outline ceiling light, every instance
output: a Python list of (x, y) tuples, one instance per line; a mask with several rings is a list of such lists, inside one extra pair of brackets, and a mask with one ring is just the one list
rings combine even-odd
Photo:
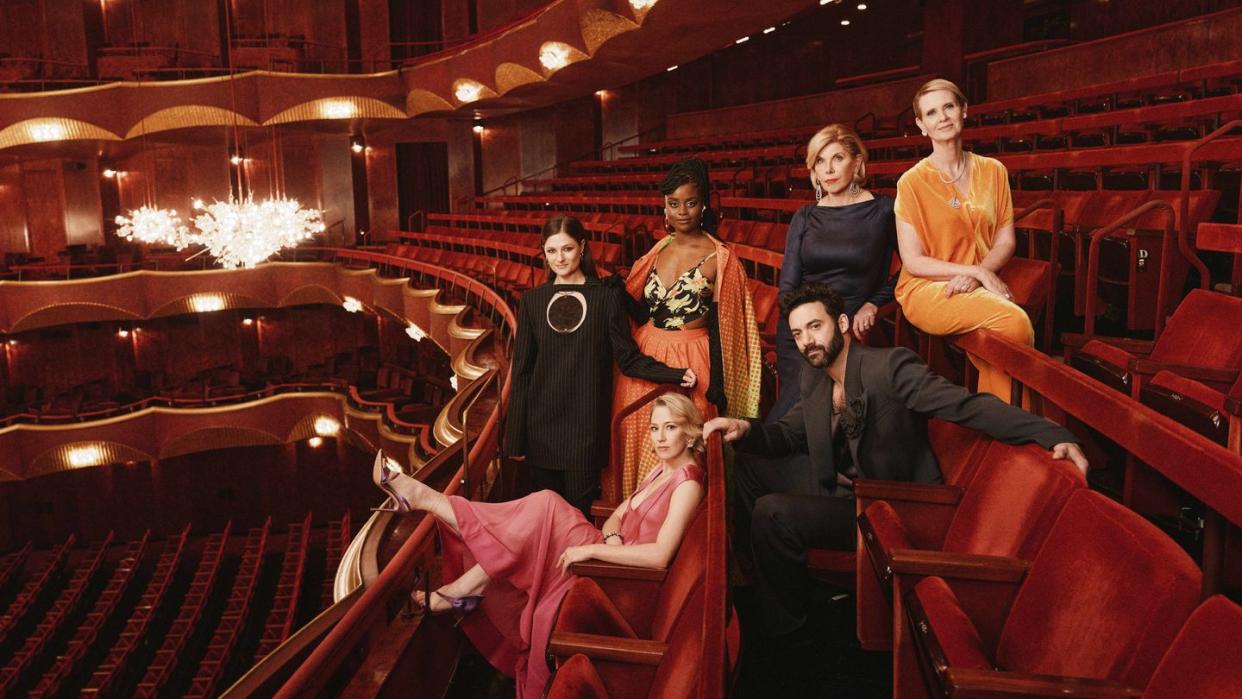
[(677, 70), (679, 66), (677, 65), (673, 65), (666, 69), (667, 72), (671, 72)]
[(30, 125), (28, 128), (29, 135), (32, 140), (42, 142), (63, 140), (68, 133), (62, 124), (53, 122), (44, 122)]
[(478, 100), (482, 93), (483, 86), (479, 83), (467, 81), (462, 81), (455, 87), (454, 94), (458, 101), (465, 103), (473, 102)]
[(316, 435), (323, 437), (332, 437), (339, 434), (341, 426), (340, 422), (334, 418), (329, 416), (321, 416), (315, 420), (313, 427)]
[(104, 460), (104, 454), (103, 449), (96, 445), (71, 448), (67, 453), (67, 460), (70, 466), (77, 468), (98, 465)]
[(819, 5), (820, 3), (821, 6), (826, 5), (833, 1), (831, 0), (820, 0)]
[(357, 109), (353, 102), (346, 100), (334, 100), (322, 103), (320, 110), (320, 115), (327, 119), (345, 119), (355, 116)]
[(749, 36), (745, 36), (735, 40), (735, 44), (741, 44), (746, 42), (749, 41), (750, 37)]
[(777, 29), (774, 25), (773, 27), (769, 27), (763, 30), (762, 34), (768, 34), (773, 32)]
[(197, 210), (202, 210), (204, 207), (204, 201), (200, 198), (195, 198), (192, 202), (192, 209)]
[(552, 42), (547, 42), (542, 47), (539, 54), (539, 59), (541, 64), (546, 70), (553, 71), (562, 68), (568, 64), (569, 56), (569, 51), (564, 45)]
[(224, 297), (218, 294), (197, 294), (192, 297), (190, 301), (190, 305), (195, 312), (202, 313), (216, 312), (224, 309), (226, 304)]
[(859, 3), (856, 8), (860, 11), (864, 11), (868, 8), (867, 4), (863, 3)]
[(648, 10), (656, 4), (657, 0), (629, 0), (630, 7), (636, 11)]
[(351, 296), (345, 296), (343, 300), (343, 307), (347, 312), (354, 313), (360, 312), (363, 308), (362, 303), (357, 299)]
[(848, 26), (851, 24), (850, 20), (846, 19), (844, 19), (839, 23), (843, 26)]
[(148, 244), (161, 243), (178, 247), (184, 247), (190, 231), (182, 222), (176, 210), (162, 209), (144, 205), (123, 215), (116, 216), (114, 220), (118, 226), (117, 235), (125, 239)]
[(215, 201), (193, 220), (198, 232), (189, 236), (185, 244), (202, 244), (224, 268), (253, 267), (285, 248), (295, 246), (325, 230), (321, 210), (302, 208), (297, 199), (272, 198), (256, 202), (249, 197), (244, 200)]

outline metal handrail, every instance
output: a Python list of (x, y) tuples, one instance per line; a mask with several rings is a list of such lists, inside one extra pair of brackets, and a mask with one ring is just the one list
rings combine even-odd
[(1176, 212), (1171, 204), (1164, 200), (1152, 200), (1140, 206), (1104, 227), (1091, 232), (1086, 280), (1087, 284), (1084, 327), (1084, 337), (1089, 339), (1095, 335), (1096, 287), (1098, 283), (1099, 247), (1102, 240), (1123, 226), (1140, 218), (1153, 210), (1160, 209), (1165, 215), (1165, 219), (1162, 238), (1162, 260), (1157, 291), (1154, 339), (1158, 339), (1164, 328), (1167, 299), (1167, 289), (1172, 270), (1171, 257), (1172, 242), (1176, 235), (1175, 229)]
[[(1189, 146), (1183, 155), (1180, 188), (1180, 223), (1177, 241), (1180, 254), (1200, 273), (1200, 289), (1210, 289), (1210, 274), (1206, 266), (1190, 245), (1189, 197), (1191, 172), (1190, 167), (1193, 154), (1204, 146), (1233, 130), (1242, 126), (1242, 119), (1235, 119), (1218, 128)], [(1170, 262), (1166, 259), (1162, 264), (1166, 265)]]

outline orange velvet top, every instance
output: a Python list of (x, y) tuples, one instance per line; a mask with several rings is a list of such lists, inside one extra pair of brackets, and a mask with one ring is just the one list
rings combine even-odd
[[(897, 218), (915, 227), (927, 256), (944, 261), (966, 265), (978, 265), (991, 249), (998, 229), (1013, 221), (1012, 197), (1006, 167), (996, 159), (970, 154), (969, 158), (970, 176), (970, 190), (964, 197), (955, 185), (944, 183), (940, 174), (928, 158), (922, 159), (899, 178), (894, 212)], [(912, 276), (903, 266), (895, 292), (898, 301), (903, 303), (908, 292), (934, 280)], [(962, 205), (955, 210), (949, 203), (955, 193)]]

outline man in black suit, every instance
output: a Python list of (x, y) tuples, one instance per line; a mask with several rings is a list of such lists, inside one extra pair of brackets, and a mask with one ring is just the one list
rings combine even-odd
[(806, 283), (781, 299), (797, 346), (807, 362), (801, 377), (800, 400), (779, 422), (765, 426), (759, 421), (717, 417), (704, 424), (704, 436), (719, 431), (741, 454), (737, 461), (737, 540), (749, 533), (760, 603), (766, 634), (778, 637), (795, 632), (805, 623), (809, 581), (805, 568), (806, 548), (855, 549), (854, 500), (846, 485), (853, 478), (939, 483), (943, 478), (928, 440), (927, 421), (933, 417), (959, 424), (1010, 444), (1035, 442), (1051, 450), (1054, 458), (1072, 460), (1085, 474), (1088, 464), (1074, 437), (1067, 429), (985, 394), (972, 393), (931, 372), (918, 356), (906, 348), (873, 348), (850, 341), (850, 322), (839, 295), (826, 284)]

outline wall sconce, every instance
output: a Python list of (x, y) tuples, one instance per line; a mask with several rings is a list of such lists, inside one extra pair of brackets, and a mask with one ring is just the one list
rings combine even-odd
[(472, 128), (473, 133), (477, 134), (481, 134), (485, 131), (485, 127), (480, 123), (475, 123)]
[(473, 81), (461, 80), (454, 89), (454, 95), (459, 102), (467, 103), (476, 101), (481, 97), (483, 89), (482, 85)]
[(106, 168), (101, 173), (102, 177), (109, 179), (113, 179), (119, 174), (117, 170), (110, 168)]
[(350, 148), (354, 154), (359, 154), (363, 152), (366, 147), (364, 138), (360, 135), (351, 136), (350, 143), (351, 143)]
[(357, 299), (351, 296), (345, 296), (343, 300), (343, 307), (347, 312), (354, 313), (360, 312), (363, 308), (362, 303)]

